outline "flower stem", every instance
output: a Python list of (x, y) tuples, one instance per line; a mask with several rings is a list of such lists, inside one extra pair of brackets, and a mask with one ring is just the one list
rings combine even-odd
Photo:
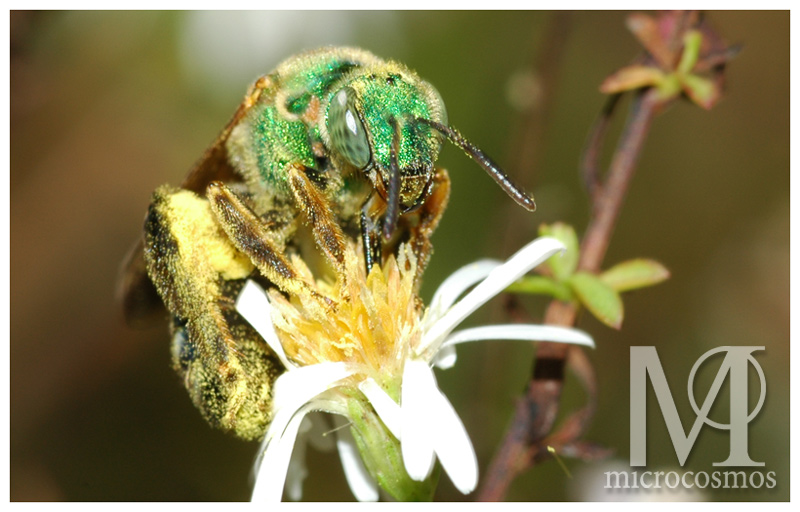
[(392, 435), (368, 403), (360, 400), (351, 400), (349, 404), (352, 424), (351, 430), (360, 454), (370, 474), (386, 492), (399, 501), (432, 501), (439, 477), (439, 469), (435, 468), (432, 474), (425, 481), (415, 481), (408, 476), (403, 462), (399, 440)]
[[(478, 497), (478, 501), (501, 501), (504, 497), (515, 476), (539, 460), (557, 416), (567, 358), (571, 350), (580, 350), (565, 344), (541, 342), (537, 346), (535, 367), (525, 395), (517, 401), (511, 425), (489, 468)], [(605, 183), (600, 184), (596, 174), (591, 174), (592, 216), (581, 246), (579, 269), (587, 271), (598, 271), (604, 257), (652, 120), (662, 104), (656, 89), (650, 89), (634, 97), (626, 126), (612, 160)], [(545, 317), (545, 324), (572, 326), (575, 322), (577, 311), (575, 305), (554, 300), (548, 307)], [(584, 163), (596, 168), (595, 160), (599, 154), (610, 112), (617, 103), (613, 100), (612, 105), (605, 111), (593, 133)], [(578, 440), (587, 426), (592, 414), (583, 414), (579, 426), (572, 428), (569, 439), (562, 439), (563, 444)]]

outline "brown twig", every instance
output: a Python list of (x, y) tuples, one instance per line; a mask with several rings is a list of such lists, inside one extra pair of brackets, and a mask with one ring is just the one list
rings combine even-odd
[(639, 94), (632, 104), (627, 124), (611, 164), (607, 179), (601, 190), (593, 195), (593, 215), (582, 242), (579, 269), (591, 272), (598, 271), (606, 252), (612, 233), (644, 143), (653, 117), (661, 103), (656, 90), (651, 89)]
[[(594, 396), (591, 391), (587, 407), (570, 417), (559, 432), (549, 436), (556, 419), (563, 385), (566, 362), (571, 352), (581, 350), (564, 344), (542, 342), (538, 344), (533, 376), (524, 397), (518, 400), (510, 427), (488, 471), (478, 498), (481, 501), (501, 501), (506, 494), (509, 485), (516, 475), (536, 462), (548, 456), (547, 446), (576, 448), (574, 453), (581, 453), (581, 446), (587, 454), (593, 452), (576, 441), (587, 428), (594, 409)], [(661, 103), (655, 90), (648, 90), (634, 99), (626, 126), (612, 160), (605, 183), (593, 186), (593, 213), (582, 244), (579, 269), (595, 272), (601, 264), (652, 120)], [(554, 301), (548, 307), (545, 317), (545, 324), (569, 326), (574, 325), (577, 313), (575, 305)], [(601, 124), (593, 133), (601, 135), (592, 137), (587, 153), (599, 156), (600, 150), (594, 146), (602, 142), (605, 129)], [(592, 382), (586, 389), (593, 389), (593, 372), (587, 376)], [(604, 115), (598, 123), (608, 123)]]
[(613, 113), (618, 105), (622, 94), (614, 94), (609, 97), (591, 131), (581, 161), (581, 173), (583, 177), (585, 188), (593, 199), (600, 190), (600, 173), (598, 164), (601, 152)]
[[(592, 131), (581, 164), (584, 180), (592, 201), (592, 215), (581, 244), (578, 270), (594, 273), (599, 271), (653, 118), (664, 106), (682, 95), (704, 109), (710, 109), (721, 98), (725, 63), (738, 51), (736, 47), (728, 47), (697, 11), (664, 11), (655, 16), (634, 13), (628, 17), (628, 27), (647, 51), (632, 64), (609, 76), (601, 85), (601, 90), (611, 96)], [(594, 372), (580, 348), (559, 344), (542, 342), (537, 345), (536, 363), (524, 397), (518, 399), (511, 425), (489, 469), (478, 498), (482, 501), (498, 501), (504, 497), (511, 482), (518, 473), (550, 455), (549, 447), (568, 455), (591, 458), (608, 452), (603, 449), (579, 440), (589, 425), (596, 403)], [(634, 91), (636, 95), (604, 181), (599, 175), (598, 162), (610, 120), (623, 93)], [(566, 365), (570, 360), (588, 394), (587, 404), (566, 419), (558, 431), (551, 434), (558, 412)], [(544, 320), (546, 324), (573, 326), (577, 315), (577, 304), (552, 301), (548, 307)], [(698, 46), (697, 33), (702, 36)], [(674, 82), (661, 80), (667, 77)]]

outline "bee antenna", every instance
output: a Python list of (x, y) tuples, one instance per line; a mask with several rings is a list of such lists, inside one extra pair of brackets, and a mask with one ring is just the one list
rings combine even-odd
[(510, 179), (508, 175), (494, 162), (483, 152), (463, 137), (457, 130), (428, 119), (422, 118), (417, 118), (416, 121), (426, 124), (446, 137), (455, 145), (461, 149), (471, 158), (483, 168), (513, 200), (528, 211), (535, 211), (536, 207), (533, 197), (524, 191)]
[(390, 120), (393, 130), (393, 134), (392, 145), (390, 151), (390, 180), (388, 185), (387, 204), (387, 209), (385, 213), (383, 225), (383, 232), (384, 238), (388, 240), (394, 232), (399, 214), (400, 186), (400, 171), (398, 161), (398, 155), (400, 143), (400, 132), (396, 120), (393, 116)]

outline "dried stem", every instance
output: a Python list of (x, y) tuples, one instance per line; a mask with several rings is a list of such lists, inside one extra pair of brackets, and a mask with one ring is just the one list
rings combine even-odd
[[(546, 446), (575, 448), (574, 452), (580, 456), (582, 449), (588, 457), (597, 451), (576, 442), (587, 428), (594, 409), (594, 371), (584, 373), (590, 394), (587, 406), (567, 420), (561, 430), (548, 437), (557, 417), (567, 359), (571, 352), (581, 350), (568, 345), (542, 342), (537, 345), (537, 352), (533, 375), (524, 397), (518, 400), (510, 427), (490, 466), (478, 499), (482, 501), (499, 501), (504, 498), (512, 479), (537, 461), (548, 457)], [(610, 114), (616, 104), (616, 99), (607, 107), (593, 131), (584, 161), (585, 168), (589, 169), (593, 206), (593, 214), (581, 245), (580, 270), (598, 271), (606, 252), (611, 236), (652, 120), (660, 105), (655, 89), (637, 95), (633, 101), (627, 123), (611, 163), (605, 182), (601, 186), (595, 169)], [(574, 325), (577, 313), (575, 305), (554, 301), (548, 307), (545, 317), (545, 324), (569, 326)]]
[(584, 181), (584, 186), (593, 199), (598, 193), (601, 185), (600, 182), (598, 163), (605, 138), (614, 112), (622, 95), (620, 94), (615, 94), (609, 97), (591, 131), (581, 162), (581, 169)]
[(652, 120), (660, 102), (657, 90), (652, 89), (638, 95), (632, 103), (628, 121), (611, 164), (607, 179), (604, 185), (592, 195), (593, 203), (593, 215), (582, 242), (579, 269), (594, 272), (598, 271), (604, 257), (617, 219)]

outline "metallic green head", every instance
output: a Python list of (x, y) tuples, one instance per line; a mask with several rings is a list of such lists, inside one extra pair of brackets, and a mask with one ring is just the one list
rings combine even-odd
[(422, 204), (428, 194), (434, 173), (434, 164), (441, 148), (443, 136), (424, 121), (447, 125), (444, 103), (437, 91), (428, 83), (400, 64), (390, 62), (377, 65), (358, 68), (344, 77), (333, 87), (325, 118), (326, 143), (329, 149), (348, 164), (365, 173), (375, 190), (390, 203), (394, 174), (399, 181), (395, 187), (401, 212), (409, 211)]

